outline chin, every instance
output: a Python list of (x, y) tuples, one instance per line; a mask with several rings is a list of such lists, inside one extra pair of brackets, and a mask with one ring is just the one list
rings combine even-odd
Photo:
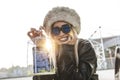
[(69, 42), (67, 41), (65, 42), (59, 42), (60, 45), (65, 44), (69, 44)]

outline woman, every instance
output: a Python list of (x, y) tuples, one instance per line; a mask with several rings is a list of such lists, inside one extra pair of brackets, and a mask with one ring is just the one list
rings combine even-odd
[[(52, 39), (56, 47), (55, 46), (56, 56), (56, 61), (57, 69), (56, 74), (54, 78), (56, 80), (98, 80), (98, 77), (96, 73), (97, 64), (97, 60), (95, 52), (93, 48), (88, 40), (80, 39), (77, 36), (80, 32), (81, 27), (80, 22), (80, 18), (76, 11), (67, 7), (56, 7), (49, 11), (48, 13), (45, 17), (43, 24), (43, 27), (48, 36)], [(52, 80), (50, 78), (46, 80)]]

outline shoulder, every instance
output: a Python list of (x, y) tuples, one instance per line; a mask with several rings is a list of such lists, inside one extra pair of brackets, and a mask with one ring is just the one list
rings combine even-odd
[(88, 52), (92, 50), (94, 50), (92, 45), (89, 40), (85, 39), (79, 39), (78, 46), (78, 51), (84, 53), (84, 52)]
[(87, 45), (91, 46), (91, 44), (89, 40), (80, 38), (78, 41), (78, 45), (81, 46), (79, 45), (83, 46), (86, 45), (89, 46)]

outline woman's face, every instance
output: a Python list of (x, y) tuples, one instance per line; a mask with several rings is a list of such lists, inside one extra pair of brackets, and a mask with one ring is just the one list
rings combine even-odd
[(54, 23), (51, 29), (52, 38), (53, 38), (57, 45), (58, 43), (59, 45), (62, 44), (72, 44), (76, 43), (74, 42), (76, 38), (72, 28), (72, 25), (68, 24), (68, 23), (62, 21)]

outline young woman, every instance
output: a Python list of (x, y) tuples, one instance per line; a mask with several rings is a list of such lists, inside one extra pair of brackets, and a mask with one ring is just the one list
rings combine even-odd
[[(48, 36), (53, 40), (53, 44), (55, 45), (56, 59), (56, 74), (54, 78), (54, 80), (98, 80), (98, 76), (96, 73), (97, 64), (97, 60), (95, 52), (92, 46), (88, 40), (80, 39), (78, 37), (79, 32), (80, 34), (81, 27), (80, 22), (80, 18), (76, 11), (67, 7), (56, 7), (54, 8), (48, 12), (48, 13), (45, 17), (43, 24), (43, 27)], [(50, 78), (46, 80), (52, 80)]]

